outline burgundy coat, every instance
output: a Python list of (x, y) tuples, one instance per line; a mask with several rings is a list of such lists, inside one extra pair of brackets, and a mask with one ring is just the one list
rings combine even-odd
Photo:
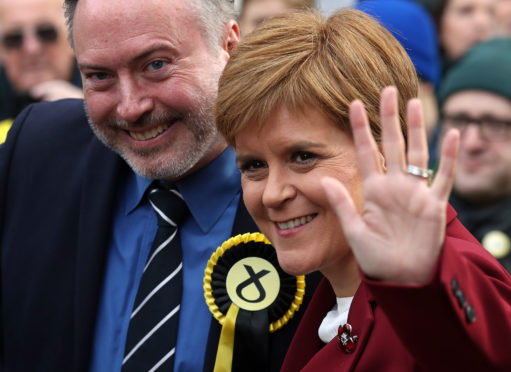
[(323, 280), (316, 291), (294, 337), (287, 354), (281, 372), (306, 371), (436, 371), (511, 371), (511, 276), (470, 234), (457, 219), (455, 211), (449, 206), (447, 216), (447, 230), (444, 245), (433, 276), (429, 282), (421, 286), (407, 286), (375, 281), (363, 276), (362, 281), (354, 297), (348, 316), (348, 322), (352, 327), (352, 336), (357, 334), (358, 340), (352, 353), (344, 352), (337, 337), (325, 346), (318, 336), (318, 329), (324, 316), (335, 305), (335, 295), (328, 281)]

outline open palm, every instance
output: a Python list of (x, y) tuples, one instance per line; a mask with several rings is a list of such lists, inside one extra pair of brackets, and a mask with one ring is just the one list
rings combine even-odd
[[(361, 211), (357, 210), (349, 194), (339, 181), (329, 178), (322, 180), (327, 195), (341, 222), (345, 235), (362, 271), (371, 278), (397, 283), (422, 284), (430, 278), (435, 267), (444, 240), (447, 202), (452, 185), (459, 141), (459, 135), (455, 130), (446, 134), (443, 145), (439, 170), (431, 185), (424, 179), (407, 172), (407, 164), (426, 169), (428, 160), (428, 151), (420, 101), (415, 98), (408, 103), (407, 125), (408, 129), (408, 145), (406, 150), (398, 119), (397, 94), (394, 87), (387, 87), (382, 91), (380, 112), (382, 129), (382, 142), (379, 148), (371, 134), (367, 117), (361, 101), (354, 101), (350, 108), (350, 119), (360, 167), (363, 179), (364, 204)], [(381, 150), (385, 159), (385, 166), (381, 166)]]

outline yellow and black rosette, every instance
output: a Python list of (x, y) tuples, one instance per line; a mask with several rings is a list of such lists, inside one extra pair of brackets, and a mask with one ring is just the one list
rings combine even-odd
[(242, 366), (250, 366), (252, 371), (255, 363), (265, 365), (268, 354), (268, 344), (269, 334), (283, 327), (300, 307), (305, 290), (305, 276), (294, 277), (284, 272), (279, 266), (275, 250), (266, 237), (260, 233), (248, 233), (233, 237), (222, 244), (212, 255), (206, 267), (204, 281), (204, 295), (210, 311), (222, 326), (217, 352), (214, 372), (225, 372), (247, 369)]

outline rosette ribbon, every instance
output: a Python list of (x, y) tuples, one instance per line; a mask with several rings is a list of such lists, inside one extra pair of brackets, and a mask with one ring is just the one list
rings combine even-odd
[(274, 247), (262, 233), (248, 233), (233, 237), (222, 244), (212, 255), (206, 267), (204, 281), (204, 295), (210, 311), (222, 326), (215, 362), (214, 372), (233, 372), (266, 370), (269, 357), (269, 334), (278, 331), (291, 319), (302, 303), (305, 290), (305, 276), (294, 277), (286, 273), (280, 268)]

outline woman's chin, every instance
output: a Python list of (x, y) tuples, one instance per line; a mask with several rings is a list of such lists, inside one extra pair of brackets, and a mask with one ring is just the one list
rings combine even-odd
[(315, 270), (310, 267), (310, 263), (303, 259), (298, 258), (296, 259), (288, 259), (284, 257), (279, 257), (279, 263), (282, 269), (287, 273), (291, 275), (296, 276), (305, 275)]

